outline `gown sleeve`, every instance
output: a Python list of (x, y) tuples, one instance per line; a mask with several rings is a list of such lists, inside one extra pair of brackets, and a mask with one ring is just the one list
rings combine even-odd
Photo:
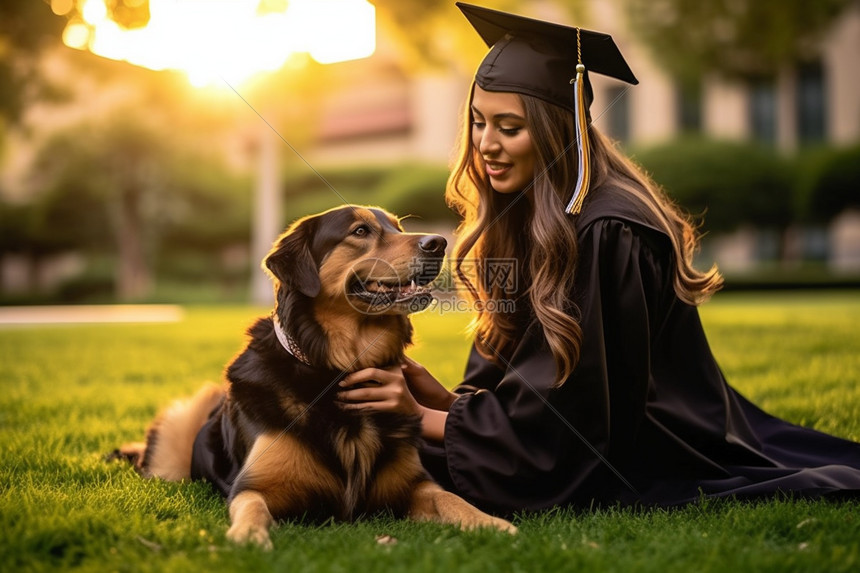
[(589, 502), (607, 488), (633, 487), (624, 477), (626, 458), (644, 414), (649, 378), (649, 342), (660, 299), (665, 280), (659, 251), (665, 250), (664, 237), (651, 230), (614, 219), (600, 219), (580, 232), (575, 296), (584, 336), (580, 362), (571, 376), (559, 389), (554, 387), (556, 364), (536, 321), (527, 329), (508, 362), (500, 358), (498, 366), (482, 357), (473, 349), (464, 383), (456, 392), (461, 394), (450, 407), (443, 444), (434, 454), (444, 456), (444, 465), (437, 462), (428, 466), (446, 471), (438, 479), (480, 507), (498, 513), (545, 508), (564, 503)]
[(464, 379), (461, 384), (454, 388), (453, 392), (459, 394), (473, 393), (479, 390), (493, 390), (497, 385), (504, 374), (504, 370), (480, 354), (473, 343), (468, 359)]

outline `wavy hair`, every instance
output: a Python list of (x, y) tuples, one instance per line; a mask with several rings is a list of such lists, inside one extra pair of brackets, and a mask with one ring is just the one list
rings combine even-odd
[[(518, 94), (524, 106), (526, 126), (535, 152), (536, 172), (532, 184), (524, 193), (504, 194), (494, 192), (482, 166), (481, 156), (471, 140), (471, 95), (467, 103), (457, 157), (447, 184), (446, 201), (462, 218), (457, 231), (458, 239), (454, 252), (456, 276), (466, 287), (477, 311), (471, 326), (479, 353), (495, 362), (509, 358), (518, 335), (533, 318), (539, 321), (557, 367), (556, 385), (563, 384), (579, 361), (583, 335), (579, 322), (579, 311), (571, 297), (578, 258), (576, 228), (563, 208), (576, 183), (577, 163), (573, 113), (530, 96)], [(683, 302), (696, 305), (708, 299), (723, 283), (715, 266), (704, 273), (693, 268), (692, 260), (699, 243), (697, 228), (683, 211), (677, 207), (651, 179), (591, 125), (591, 189), (609, 185), (620, 188), (642, 207), (652, 214), (671, 241), (674, 258), (674, 291)], [(491, 262), (498, 259), (518, 261), (516, 297), (520, 303), (512, 313), (501, 312), (492, 303), (510, 295), (492, 274)]]

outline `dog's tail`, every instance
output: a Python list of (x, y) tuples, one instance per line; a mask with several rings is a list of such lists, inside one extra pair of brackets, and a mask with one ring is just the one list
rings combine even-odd
[(203, 427), (212, 411), (225, 396), (225, 388), (208, 383), (191, 398), (173, 402), (156, 418), (147, 431), (146, 443), (138, 442), (125, 445), (108, 457), (123, 458), (133, 463), (140, 473), (148, 477), (156, 477), (170, 481), (179, 481), (190, 478), (193, 443), (199, 430)]

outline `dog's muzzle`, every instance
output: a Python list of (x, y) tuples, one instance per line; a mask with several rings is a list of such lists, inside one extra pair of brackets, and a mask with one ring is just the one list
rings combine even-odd
[(362, 261), (354, 268), (348, 288), (348, 297), (353, 306), (371, 314), (407, 314), (424, 310), (433, 300), (430, 284), (441, 272), (447, 242), (444, 237), (437, 235), (424, 235), (418, 241), (416, 255), (406, 268), (398, 269), (383, 259), (375, 259), (371, 261)]

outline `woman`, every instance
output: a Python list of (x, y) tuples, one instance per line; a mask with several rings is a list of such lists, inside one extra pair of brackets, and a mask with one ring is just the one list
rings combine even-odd
[[(809, 496), (860, 491), (860, 445), (803, 428), (766, 415), (727, 385), (710, 350), (695, 307), (718, 289), (722, 281), (716, 269), (700, 273), (690, 265), (698, 241), (693, 226), (658, 188), (589, 124), (590, 88), (583, 68), (571, 79), (576, 64), (635, 83), (635, 79), (609, 37), (458, 3), (491, 49), (478, 70), (467, 110), (467, 127), (458, 161), (449, 180), (447, 199), (464, 217), (455, 254), (458, 273), (476, 303), (475, 340), (463, 383), (450, 393), (413, 360), (398, 368), (361, 370), (342, 382), (344, 407), (402, 411), (421, 414), (426, 442), (421, 461), (437, 481), (484, 509), (500, 513), (547, 508), (558, 504), (625, 503), (676, 505), (707, 496), (752, 496), (784, 491)], [(516, 261), (517, 284), (495, 282), (489, 260)], [(492, 302), (511, 299), (516, 305), (512, 312), (492, 312)], [(465, 260), (477, 261), (475, 276), (467, 276)], [(370, 380), (380, 383), (373, 388), (354, 386)]]

